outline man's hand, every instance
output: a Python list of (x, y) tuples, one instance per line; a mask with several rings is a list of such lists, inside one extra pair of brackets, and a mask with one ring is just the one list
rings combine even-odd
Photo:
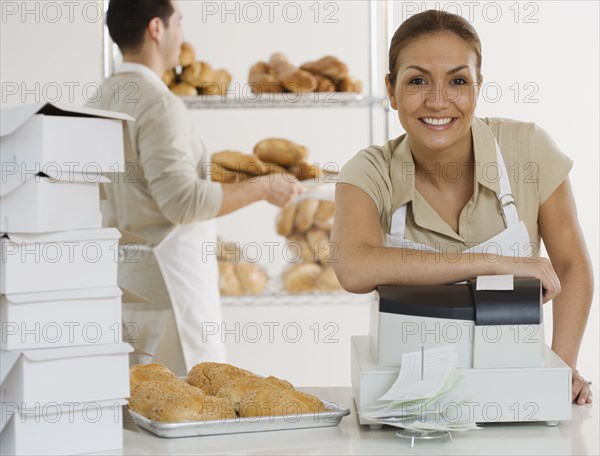
[(280, 174), (273, 174), (261, 177), (261, 184), (265, 185), (265, 200), (277, 206), (282, 207), (288, 204), (298, 196), (304, 192), (303, 186), (292, 176)]

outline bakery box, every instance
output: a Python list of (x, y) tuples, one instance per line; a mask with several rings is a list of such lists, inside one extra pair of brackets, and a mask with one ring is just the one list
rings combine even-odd
[(43, 174), (31, 175), (24, 181), (17, 181), (15, 186), (11, 188), (8, 184), (0, 186), (0, 205), (2, 209), (0, 216), (0, 231), (12, 233), (36, 233), (93, 228), (100, 228), (102, 224), (100, 208), (100, 183), (111, 182), (106, 178), (100, 175), (73, 173), (64, 173), (60, 170), (55, 170), (54, 174), (50, 176)]
[(32, 293), (9, 294), (0, 296), (0, 321), (2, 333), (0, 344), (1, 350), (22, 350), (40, 348), (56, 348), (70, 346), (97, 345), (122, 342), (121, 309), (121, 290), (117, 287), (96, 288)]
[(129, 344), (119, 343), (90, 346), (40, 349), (23, 351), (1, 385), (2, 402), (25, 408), (44, 407), (54, 403), (61, 404), (111, 400), (117, 398), (125, 398), (129, 396), (129, 384), (128, 355), (133, 349)]
[(26, 105), (1, 110), (0, 144), (3, 184), (13, 179), (22, 180), (26, 176), (32, 174), (45, 173), (49, 170), (59, 169), (63, 171), (95, 174), (124, 172), (124, 159), (131, 153), (132, 148), (127, 121), (134, 120), (125, 114), (88, 108), (65, 106), (43, 102), (38, 104)]
[(127, 402), (123, 399), (75, 404), (52, 404), (42, 408), (23, 409), (19, 407), (6, 406), (1, 418), (7, 422), (0, 436), (0, 453), (4, 455), (55, 455), (78, 454), (119, 449), (123, 447), (122, 406)]
[(2, 257), (2, 270), (0, 274), (0, 292), (4, 294), (67, 290), (87, 288), (112, 287), (117, 286), (118, 242), (120, 234), (116, 228), (105, 228), (101, 229), (78, 230), (40, 234), (8, 234), (0, 239), (0, 249)]

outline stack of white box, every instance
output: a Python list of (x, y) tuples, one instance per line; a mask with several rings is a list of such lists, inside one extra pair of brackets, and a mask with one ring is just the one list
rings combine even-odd
[(101, 173), (122, 173), (124, 165), (124, 148), (130, 147), (126, 115), (87, 109), (71, 109), (49, 104), (42, 104), (2, 110), (1, 138), (0, 243), (2, 257), (0, 319), (2, 327), (0, 377), (2, 412), (0, 423), (1, 454), (71, 454), (122, 448), (122, 406), (129, 395), (128, 354), (133, 348), (121, 341), (121, 291), (117, 286), (117, 264), (119, 231), (113, 228), (102, 228), (100, 209), (100, 183), (108, 181)]

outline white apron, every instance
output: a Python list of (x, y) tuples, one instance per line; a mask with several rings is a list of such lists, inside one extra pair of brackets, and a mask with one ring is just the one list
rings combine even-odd
[(217, 260), (214, 255), (203, 255), (203, 243), (217, 243), (215, 220), (208, 220), (175, 226), (153, 250), (169, 295), (175, 319), (184, 360), (187, 370), (197, 363), (205, 361), (225, 362), (225, 349), (218, 336), (204, 336), (204, 329), (213, 329), (215, 324), (221, 329), (222, 317), (218, 280), (219, 276)]
[[(498, 255), (509, 256), (515, 251), (515, 242), (521, 247), (516, 251), (521, 251), (529, 244), (530, 240), (525, 224), (519, 217), (512, 193), (509, 179), (505, 164), (499, 147), (496, 141), (496, 153), (500, 176), (500, 192), (497, 196), (499, 206), (501, 210), (505, 224), (505, 229), (488, 240), (467, 249), (462, 253), (473, 253), (477, 254), (486, 253), (494, 256)], [(406, 219), (407, 205), (405, 204), (392, 215), (390, 234), (386, 234), (386, 246), (419, 250), (432, 251), (436, 250), (424, 244), (418, 243), (404, 238)]]
[[(138, 305), (123, 309), (124, 322), (131, 322), (135, 331), (133, 345), (142, 352), (170, 365), (172, 369), (181, 373), (180, 363), (184, 361), (186, 372), (197, 363), (205, 361), (225, 362), (225, 348), (218, 335), (203, 337), (204, 325), (209, 324), (214, 334), (215, 323), (221, 330), (222, 316), (220, 301), (218, 264), (214, 255), (207, 255), (203, 262), (203, 243), (217, 243), (215, 220), (209, 220), (177, 225), (153, 248), (143, 245), (136, 246), (140, 262), (151, 263), (153, 254), (168, 294), (172, 315), (169, 311), (159, 278), (152, 273), (144, 277), (143, 273), (153, 269), (136, 269), (134, 264), (131, 270), (123, 269), (126, 287), (131, 283), (133, 289), (149, 299), (161, 301), (152, 306)], [(116, 73), (129, 72), (142, 73), (162, 90), (168, 91), (167, 87), (153, 71), (143, 65), (127, 62), (120, 65)], [(145, 294), (143, 290), (154, 290), (155, 296)], [(150, 280), (157, 283), (139, 283)]]

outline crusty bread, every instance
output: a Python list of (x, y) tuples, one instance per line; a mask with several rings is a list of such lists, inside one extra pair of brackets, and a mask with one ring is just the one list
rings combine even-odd
[(130, 409), (156, 422), (174, 422), (220, 420), (237, 418), (231, 402), (224, 398), (206, 396), (198, 389), (177, 379), (169, 381), (156, 381), (144, 382), (135, 386), (132, 391), (129, 403)]
[(314, 74), (322, 75), (334, 80), (338, 80), (348, 75), (348, 67), (342, 62), (334, 56), (326, 56), (316, 61), (304, 63), (300, 68)]
[(172, 92), (179, 96), (197, 96), (197, 89), (193, 86), (185, 82), (178, 83), (174, 82), (168, 87)]
[(335, 201), (321, 200), (319, 206), (314, 216), (314, 223), (317, 228), (319, 228), (330, 231), (332, 227), (335, 214)]
[(254, 149), (254, 153), (257, 157), (266, 162), (275, 163), (284, 166), (288, 166), (303, 160), (308, 156), (308, 150), (303, 146), (294, 143), (286, 139), (276, 138), (270, 138), (259, 142)]
[(276, 221), (276, 227), (277, 233), (283, 236), (288, 237), (292, 233), (294, 225), (295, 215), (297, 208), (297, 204), (293, 203), (290, 203), (280, 210), (277, 216)]
[(151, 363), (146, 365), (138, 364), (131, 366), (129, 371), (130, 385), (131, 388), (146, 381), (164, 381), (177, 379), (176, 375), (172, 371), (162, 364), (158, 363)]
[(291, 266), (283, 275), (283, 280), (285, 288), (288, 292), (295, 293), (313, 291), (318, 278), (322, 272), (322, 267), (315, 263), (299, 263)]
[(223, 262), (219, 262), (218, 269), (219, 267), (219, 288), (222, 295), (227, 296), (239, 296), (244, 293), (244, 289), (235, 272), (235, 263)]
[(183, 42), (181, 46), (181, 51), (180, 55), (179, 60), (180, 65), (185, 67), (195, 61), (196, 57), (195, 51), (192, 45), (187, 42)]
[(265, 175), (269, 169), (266, 164), (255, 155), (247, 154), (238, 151), (228, 150), (214, 153), (211, 157), (211, 161), (218, 164), (227, 169), (256, 176)]
[(298, 233), (304, 233), (308, 231), (312, 226), (314, 222), (314, 216), (319, 206), (319, 200), (313, 199), (305, 199), (298, 203), (298, 208), (295, 215), (294, 226), (294, 231)]
[(235, 272), (245, 294), (259, 295), (264, 289), (268, 280), (268, 275), (257, 265), (246, 261), (243, 261), (235, 263)]

